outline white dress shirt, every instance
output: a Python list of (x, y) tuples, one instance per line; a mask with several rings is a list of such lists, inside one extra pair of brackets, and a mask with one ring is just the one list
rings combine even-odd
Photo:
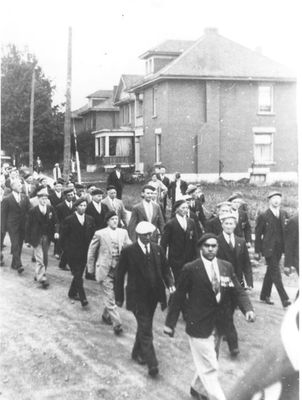
[[(214, 267), (215, 274), (219, 283), (220, 283), (220, 275), (219, 268), (217, 263), (217, 259), (216, 257), (211, 261), (210, 261), (203, 257), (201, 253), (200, 252), (201, 258), (202, 260), (206, 270), (208, 276), (211, 283), (212, 283), (212, 270)], [(221, 295), (220, 291), (216, 294), (216, 298), (217, 302), (219, 302), (221, 297)]]
[(38, 206), (41, 213), (44, 215), (46, 214), (47, 209), (46, 205), (44, 206), (43, 206), (39, 204)]
[(72, 207), (72, 202), (70, 201), (69, 203), (66, 199), (65, 202), (67, 206), (67, 207), (71, 209)]
[(148, 250), (148, 253), (150, 253), (150, 243), (147, 243), (146, 245), (142, 243), (142, 241), (138, 238), (137, 242), (145, 255), (146, 253), (146, 246)]
[(278, 217), (279, 219), (280, 213), (280, 208), (278, 207), (279, 208), (270, 207), (270, 209), (277, 219)]
[(80, 224), (83, 225), (84, 225), (85, 219), (85, 214), (81, 215), (76, 212), (75, 213), (76, 215)]
[(15, 199), (18, 204), (19, 204), (21, 200), (21, 196), (20, 193), (18, 193), (14, 191), (12, 192)]
[(121, 175), (120, 171), (116, 171), (116, 175), (119, 180), (121, 176)]
[(225, 239), (228, 244), (230, 245), (230, 241), (231, 243), (234, 248), (235, 246), (235, 238), (233, 233), (230, 235), (226, 233), (224, 231), (222, 232)]
[(144, 200), (143, 199), (143, 203), (147, 217), (149, 222), (153, 221), (152, 220), (153, 212), (153, 205), (151, 201), (149, 202), (148, 202)]
[(95, 208), (100, 215), (101, 212), (101, 203), (96, 203), (96, 202), (92, 200), (92, 202)]
[(183, 230), (186, 231), (187, 229), (187, 221), (186, 217), (183, 217), (177, 214), (176, 213), (176, 217)]
[(118, 230), (116, 229), (109, 228), (109, 234), (112, 241), (117, 242), (118, 242)]
[(182, 192), (181, 194), (180, 184), (180, 180), (178, 180), (176, 181), (175, 194), (175, 201), (181, 200), (183, 197)]

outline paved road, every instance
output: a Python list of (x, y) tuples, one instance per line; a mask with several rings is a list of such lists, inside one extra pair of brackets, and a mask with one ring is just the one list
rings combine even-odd
[[(122, 308), (121, 313), (125, 330), (124, 335), (118, 338), (114, 336), (110, 327), (103, 325), (100, 321), (103, 303), (101, 290), (96, 282), (84, 281), (90, 304), (88, 310), (83, 310), (78, 302), (72, 302), (66, 297), (71, 278), (70, 273), (58, 269), (56, 260), (51, 256), (49, 270), (50, 286), (48, 290), (40, 289), (33, 280), (33, 266), (30, 261), (30, 249), (24, 248), (25, 273), (21, 276), (8, 267), (10, 263), (9, 246), (5, 250), (6, 267), (0, 268), (1, 291), (0, 296), (0, 353), (0, 400), (71, 400), (102, 399), (107, 400), (134, 399), (151, 400), (190, 399), (189, 388), (193, 373), (193, 365), (183, 322), (178, 323), (175, 339), (168, 338), (162, 334), (164, 315), (158, 307), (155, 318), (154, 327), (155, 344), (160, 366), (160, 376), (155, 381), (148, 377), (146, 369), (132, 362), (130, 354), (135, 332), (135, 322), (132, 314)], [(248, 365), (263, 349), (267, 340), (276, 334), (284, 313), (276, 293), (272, 293), (276, 303), (273, 307), (258, 302), (260, 283), (264, 270), (263, 266), (255, 270), (256, 282), (255, 289), (251, 296), (257, 313), (257, 321), (253, 324), (247, 324), (240, 313), (236, 312), (236, 324), (239, 332), (241, 353), (236, 361), (230, 360), (225, 342), (222, 346), (220, 358), (220, 375), (223, 388), (227, 394), (239, 375), (243, 375)], [(296, 293), (297, 280), (292, 278), (285, 278), (292, 299)]]

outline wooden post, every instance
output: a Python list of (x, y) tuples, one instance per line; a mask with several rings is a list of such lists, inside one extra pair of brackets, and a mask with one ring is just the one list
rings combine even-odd
[(72, 67), (72, 29), (73, 28), (69, 27), (68, 44), (68, 48), (67, 71), (67, 77), (66, 100), (65, 112), (64, 131), (64, 158), (63, 175), (65, 180), (68, 181), (69, 179), (70, 170), (71, 150), (71, 89)]
[(30, 112), (30, 117), (29, 136), (29, 169), (32, 174), (33, 172), (33, 137), (34, 117), (34, 105), (35, 85), (35, 63), (33, 66), (32, 78), (31, 93)]

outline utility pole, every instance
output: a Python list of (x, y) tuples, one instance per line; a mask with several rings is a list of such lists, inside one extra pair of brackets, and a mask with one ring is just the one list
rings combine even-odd
[(77, 140), (77, 136), (74, 121), (73, 123), (73, 131), (75, 147), (76, 164), (77, 170), (77, 179), (78, 183), (81, 183), (81, 176), (80, 163), (78, 149)]
[(35, 85), (35, 63), (33, 66), (32, 78), (31, 93), (30, 113), (30, 117), (29, 136), (29, 169), (32, 174), (33, 172), (33, 136), (34, 116), (34, 105)]
[(67, 77), (66, 100), (65, 112), (64, 131), (64, 160), (63, 175), (66, 181), (70, 180), (69, 179), (70, 170), (71, 148), (71, 89), (72, 67), (72, 29), (73, 28), (69, 27), (68, 40), (68, 48), (67, 71)]

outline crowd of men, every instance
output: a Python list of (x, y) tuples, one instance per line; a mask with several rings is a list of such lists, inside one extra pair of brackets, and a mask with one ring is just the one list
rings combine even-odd
[[(172, 337), (181, 312), (184, 319), (196, 372), (189, 391), (196, 399), (226, 399), (218, 380), (218, 353), (222, 337), (228, 342), (231, 358), (239, 354), (238, 336), (233, 317), (238, 306), (249, 323), (255, 321), (255, 313), (248, 294), (253, 289), (253, 277), (249, 249), (252, 245), (252, 232), (246, 204), (241, 193), (232, 193), (225, 201), (217, 204), (217, 215), (210, 215), (205, 206), (205, 197), (200, 186), (187, 184), (178, 172), (171, 183), (163, 166), (155, 168), (150, 181), (142, 187), (140, 201), (132, 207), (130, 219), (122, 199), (123, 179), (121, 167), (117, 166), (108, 178), (106, 192), (95, 185), (84, 185), (65, 181), (58, 177), (51, 188), (45, 176), (33, 176), (26, 170), (21, 173), (7, 166), (1, 173), (1, 266), (6, 266), (2, 251), (5, 234), (9, 235), (11, 246), (11, 268), (21, 275), (24, 270), (22, 259), (22, 247), (24, 243), (33, 249), (32, 260), (35, 265), (34, 280), (45, 289), (50, 285), (47, 271), (49, 247), (54, 242), (54, 255), (60, 269), (71, 271), (73, 277), (68, 293), (68, 298), (80, 302), (83, 308), (88, 305), (83, 278), (98, 281), (103, 288), (104, 309), (101, 317), (104, 324), (111, 325), (116, 336), (123, 333), (122, 319), (117, 308), (123, 305), (126, 291), (126, 308), (134, 314), (137, 322), (137, 330), (131, 358), (140, 365), (147, 365), (149, 375), (154, 378), (159, 373), (158, 362), (153, 342), (152, 327), (154, 313), (159, 302), (163, 311), (168, 306), (164, 333)], [(282, 192), (273, 191), (268, 194), (268, 209), (257, 217), (255, 232), (255, 248), (256, 258), (265, 257), (267, 268), (259, 300), (268, 305), (273, 305), (271, 298), (272, 284), (276, 287), (284, 308), (288, 307), (291, 303), (282, 282), (280, 259), (285, 250), (285, 272), (290, 274), (294, 269), (298, 271), (298, 219), (296, 215), (292, 219), (281, 207)]]

